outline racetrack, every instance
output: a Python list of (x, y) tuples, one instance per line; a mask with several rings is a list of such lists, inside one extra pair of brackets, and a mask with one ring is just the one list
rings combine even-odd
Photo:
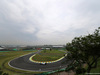
[(10, 66), (17, 69), (28, 71), (49, 71), (56, 70), (67, 67), (67, 66), (70, 62), (69, 60), (67, 63), (67, 64), (62, 63), (66, 61), (67, 61), (66, 58), (64, 58), (61, 60), (57, 62), (52, 63), (48, 63), (45, 65), (40, 65), (40, 63), (35, 63), (30, 61), (29, 58), (33, 55), (37, 53), (39, 53), (39, 50), (38, 52), (32, 53), (19, 57), (12, 60), (8, 63), (9, 65)]

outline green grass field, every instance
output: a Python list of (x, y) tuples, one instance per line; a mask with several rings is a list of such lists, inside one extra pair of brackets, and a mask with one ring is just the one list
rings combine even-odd
[(24, 71), (13, 68), (9, 66), (8, 67), (8, 62), (13, 59), (22, 55), (24, 55), (32, 52), (36, 52), (36, 50), (32, 51), (14, 51), (4, 52), (0, 52), (0, 67), (3, 71), (4, 72), (9, 74), (10, 75), (31, 75), (35, 73), (39, 73), (37, 72), (32, 72)]
[(44, 51), (46, 50), (42, 51), (41, 52), (41, 53), (35, 55), (35, 57), (34, 55), (32, 59), (36, 61), (47, 62), (45, 61), (49, 62), (47, 61), (53, 61), (58, 59), (64, 56), (65, 52), (57, 50), (50, 50), (52, 51), (48, 50)]

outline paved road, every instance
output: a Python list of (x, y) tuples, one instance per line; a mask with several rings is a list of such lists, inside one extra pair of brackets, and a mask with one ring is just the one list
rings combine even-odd
[(71, 62), (69, 61), (68, 60), (67, 64), (64, 64), (63, 62), (66, 61), (66, 58), (63, 59), (57, 62), (53, 63), (49, 63), (45, 65), (41, 65), (38, 63), (31, 62), (29, 59), (30, 57), (31, 56), (37, 53), (40, 53), (38, 52), (34, 53), (32, 53), (19, 57), (12, 60), (8, 63), (10, 66), (15, 68), (24, 70), (33, 71), (47, 71), (58, 70), (58, 69), (67, 67), (68, 66), (66, 65)]

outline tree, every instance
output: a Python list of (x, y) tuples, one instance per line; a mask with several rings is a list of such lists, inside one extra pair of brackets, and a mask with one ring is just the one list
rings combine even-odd
[[(73, 64), (77, 62), (78, 62), (78, 67), (82, 69), (83, 67), (83, 63), (87, 64), (88, 68), (86, 70), (89, 74), (92, 68), (96, 68), (98, 59), (100, 58), (100, 26), (99, 28), (95, 30), (93, 34), (89, 34), (86, 36), (75, 37), (72, 41), (71, 43), (67, 43), (66, 48), (69, 52), (70, 53), (68, 57), (69, 57), (69, 58), (74, 60), (73, 63)], [(77, 67), (76, 68), (77, 70)]]
[(50, 48), (50, 51), (52, 51), (52, 48)]

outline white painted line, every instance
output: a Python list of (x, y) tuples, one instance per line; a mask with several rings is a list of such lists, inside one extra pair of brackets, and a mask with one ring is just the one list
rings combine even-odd
[[(30, 54), (32, 53), (27, 53), (29, 54), (22, 55), (9, 61), (8, 64), (10, 67), (17, 69), (27, 71), (29, 71), (40, 72), (38, 71), (43, 72), (51, 71), (53, 70), (48, 70), (44, 71), (40, 70), (42, 71), (38, 70), (28, 70), (15, 67), (10, 65), (10, 63), (11, 61), (16, 59), (20, 57), (22, 57), (26, 55)], [(52, 61), (48, 62), (49, 63), (53, 63), (59, 61), (65, 57), (61, 57), (61, 58), (55, 61), (50, 62)], [(35, 56), (35, 54), (33, 55), (28, 59), (32, 62), (34, 62), (32, 59), (33, 56)], [(41, 63), (39, 61), (35, 61), (35, 63)], [(67, 55), (68, 54), (64, 55), (67, 56)], [(34, 53), (35, 53), (35, 52), (34, 51)]]
[[(17, 69), (26, 71), (30, 71), (39, 72), (38, 70), (28, 70), (15, 67), (10, 65), (10, 63), (11, 61), (16, 59), (20, 57), (22, 57), (26, 55), (30, 54), (32, 53), (27, 53), (29, 54), (22, 55), (9, 61), (8, 64), (10, 67)], [(45, 71), (40, 71), (43, 72), (47, 72)], [(49, 70), (48, 69), (48, 71), (49, 71)], [(51, 71), (51, 70), (50, 69), (50, 71)]]

